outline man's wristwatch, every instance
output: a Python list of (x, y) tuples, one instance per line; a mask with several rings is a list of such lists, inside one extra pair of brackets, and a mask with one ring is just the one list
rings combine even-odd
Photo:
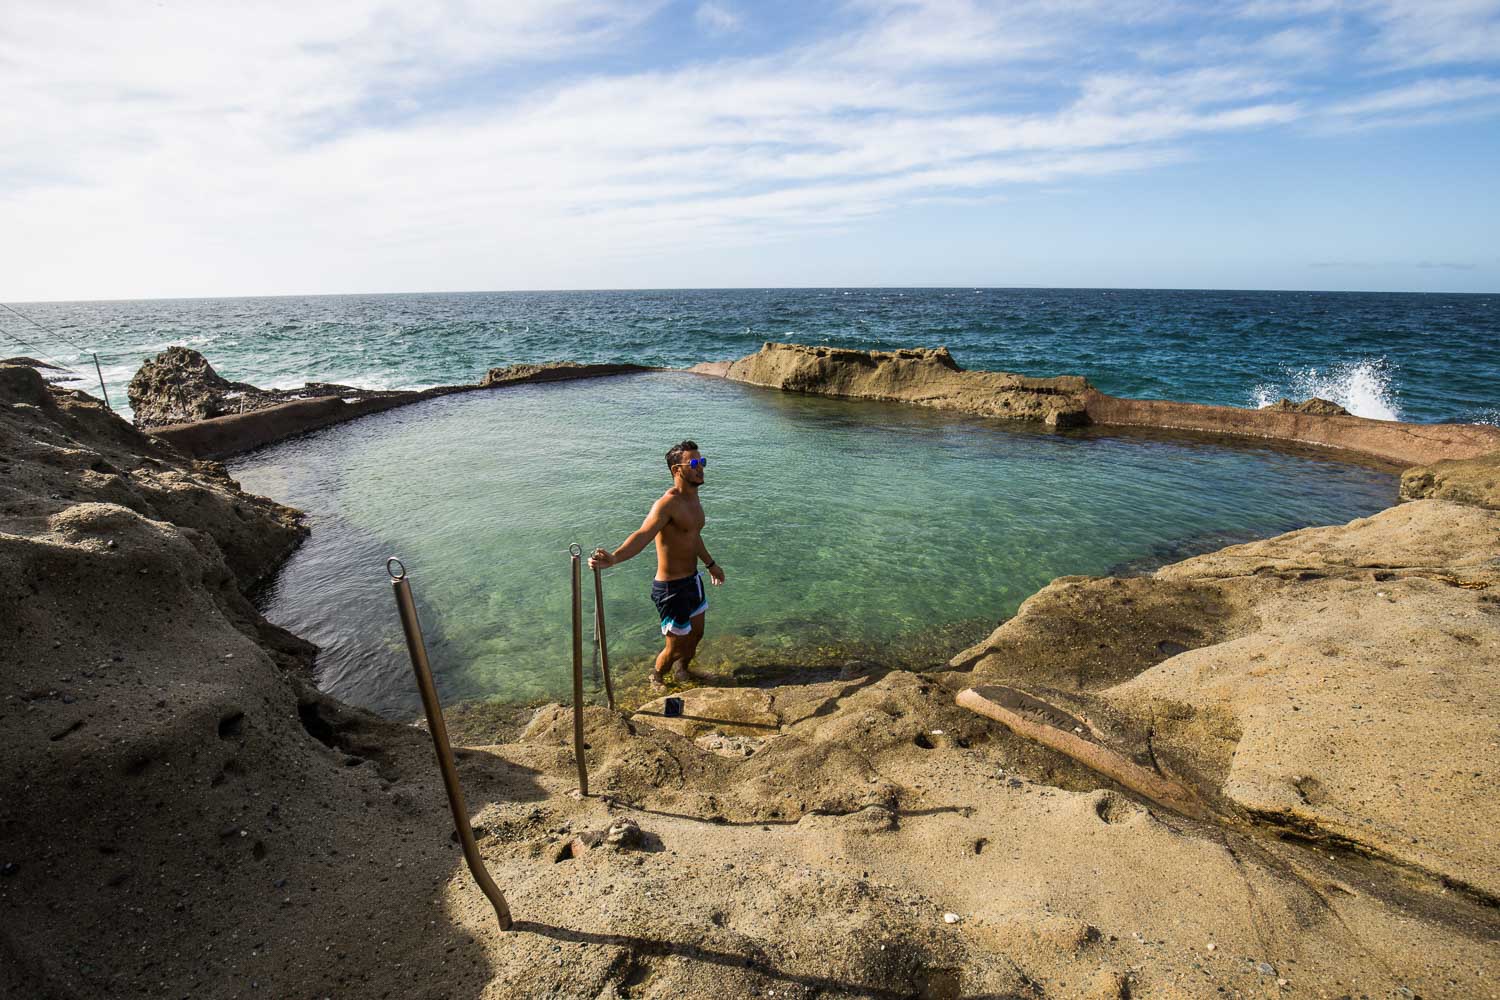
[(705, 568), (710, 569), (714, 568), (717, 563), (711, 560), (705, 564)]

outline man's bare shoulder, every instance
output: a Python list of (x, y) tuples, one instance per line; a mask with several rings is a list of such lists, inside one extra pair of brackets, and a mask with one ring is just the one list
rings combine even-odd
[(683, 497), (677, 489), (674, 487), (667, 490), (655, 503), (653, 507), (661, 512), (669, 515), (681, 504)]

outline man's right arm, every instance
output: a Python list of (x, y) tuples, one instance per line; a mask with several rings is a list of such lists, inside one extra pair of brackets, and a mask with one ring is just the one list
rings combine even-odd
[(643, 550), (670, 521), (669, 506), (669, 498), (664, 496), (654, 504), (640, 528), (633, 533), (612, 553), (607, 552), (601, 548), (595, 551), (589, 561), (590, 567), (612, 565), (628, 560)]

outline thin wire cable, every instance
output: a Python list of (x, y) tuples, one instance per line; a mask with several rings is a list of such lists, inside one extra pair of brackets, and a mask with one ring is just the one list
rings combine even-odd
[(47, 327), (20, 312), (7, 304), (0, 302), (0, 308), (2, 308), (61, 341), (82, 354), (93, 354), (92, 349), (82, 347), (63, 336), (57, 331)]
[(0, 334), (12, 340), (33, 352), (38, 360), (45, 362), (57, 369), (68, 372), (81, 378), (85, 378), (84, 374), (75, 369), (63, 364), (55, 358), (51, 357), (35, 345), (28, 342), (0, 327)]
[[(79, 345), (55, 330), (49, 328), (1, 301), (0, 307), (71, 347), (81, 355), (91, 356), (96, 369), (102, 398), (106, 406), (112, 409), (109, 399), (97, 352)], [(74, 371), (82, 380), (88, 378), (84, 373)], [(21, 343), (26, 343), (12, 334), (6, 334)], [(59, 364), (53, 359), (48, 359), (43, 356), (43, 360), (50, 360), (55, 364)], [(58, 365), (64, 370), (73, 371), (64, 366)]]

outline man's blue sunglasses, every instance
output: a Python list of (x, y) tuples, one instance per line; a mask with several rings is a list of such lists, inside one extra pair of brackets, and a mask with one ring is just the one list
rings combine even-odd
[(706, 467), (708, 460), (706, 457), (695, 458), (678, 464), (684, 465), (692, 469), (696, 469), (702, 467)]

